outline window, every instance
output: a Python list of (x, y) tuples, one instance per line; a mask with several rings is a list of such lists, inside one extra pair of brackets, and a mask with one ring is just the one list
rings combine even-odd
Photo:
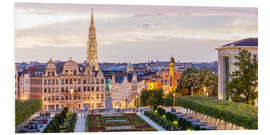
[(94, 84), (94, 79), (91, 79), (91, 84)]
[(101, 84), (104, 84), (104, 79), (101, 79)]
[(67, 95), (65, 100), (68, 100), (68, 96)]
[(83, 79), (83, 84), (86, 84), (86, 79)]
[(52, 93), (55, 93), (55, 88), (53, 86), (52, 90)]
[(96, 87), (96, 91), (99, 91), (99, 87)]
[(48, 93), (51, 93), (51, 88), (49, 86), (48, 90)]
[(64, 79), (61, 79), (61, 83), (63, 86), (64, 83)]
[(51, 85), (51, 81), (52, 80), (48, 79), (48, 85)]
[(72, 79), (70, 79), (69, 82), (69, 84), (72, 84)]
[(257, 59), (257, 55), (255, 55), (257, 54), (253, 55), (253, 59)]
[(56, 93), (59, 93), (59, 89), (60, 88), (56, 87)]
[(55, 76), (55, 72), (52, 72), (52, 76)]
[(77, 79), (74, 79), (73, 83), (76, 84), (77, 84)]
[(84, 93), (86, 91), (86, 87), (84, 85), (83, 89)]
[(64, 100), (64, 96), (61, 96), (61, 100), (63, 101)]
[(101, 86), (101, 91), (104, 91), (104, 86)]
[(78, 87), (78, 92), (82, 91), (81, 90), (81, 87)]
[(49, 75), (47, 76), (50, 76), (50, 72), (46, 73)]
[(55, 79), (52, 80), (52, 85), (55, 85)]
[(59, 83), (59, 80), (57, 78), (56, 80), (56, 85), (60, 84)]
[(78, 84), (82, 83), (81, 82), (81, 79), (78, 79)]
[(90, 90), (90, 86), (88, 86), (87, 89), (88, 93)]
[(94, 87), (91, 87), (91, 91), (94, 91)]
[(65, 82), (65, 84), (68, 84), (68, 79), (66, 79)]
[(76, 70), (74, 70), (73, 73), (75, 76), (77, 74)]
[(66, 93), (68, 93), (68, 87), (66, 87), (65, 90)]
[(44, 93), (47, 93), (47, 88), (44, 88)]
[(59, 99), (59, 96), (56, 96), (56, 101), (60, 100)]
[(99, 79), (96, 79), (96, 84), (99, 84)]
[(90, 84), (90, 79), (87, 79), (87, 84)]
[(61, 92), (64, 93), (64, 87), (61, 87)]
[(44, 85), (47, 85), (47, 80), (45, 78), (44, 82)]
[(96, 99), (99, 99), (99, 94), (96, 94)]
[(47, 97), (45, 95), (44, 97), (44, 101), (47, 101)]

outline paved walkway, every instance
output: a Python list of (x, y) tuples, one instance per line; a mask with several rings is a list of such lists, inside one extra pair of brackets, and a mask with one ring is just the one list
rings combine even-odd
[(157, 130), (160, 131), (168, 131), (166, 130), (162, 127), (160, 126), (149, 118), (143, 114), (136, 113), (136, 114), (146, 121), (146, 122)]
[(78, 113), (77, 116), (77, 118), (74, 132), (85, 132), (86, 130), (86, 114), (84, 117), (83, 113)]

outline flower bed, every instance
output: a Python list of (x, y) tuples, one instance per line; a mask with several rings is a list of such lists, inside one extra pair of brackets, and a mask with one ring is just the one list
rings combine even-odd
[(134, 113), (126, 114), (124, 112), (124, 114), (104, 115), (95, 114), (93, 115), (88, 115), (87, 118), (87, 131), (94, 132), (112, 132), (131, 131), (154, 131), (156, 130), (149, 125), (143, 120), (135, 114)]

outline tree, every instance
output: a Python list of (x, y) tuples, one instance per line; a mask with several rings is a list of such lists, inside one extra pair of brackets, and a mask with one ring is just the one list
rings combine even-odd
[(240, 102), (252, 105), (254, 105), (256, 100), (258, 96), (257, 88), (258, 86), (258, 63), (257, 59), (252, 59), (251, 57), (251, 53), (246, 50), (242, 50), (239, 54), (239, 55), (234, 57), (238, 60), (233, 64), (239, 68), (235, 71), (230, 74), (231, 80), (227, 85), (227, 94), (232, 101), (236, 102)]
[(149, 91), (151, 92), (151, 94), (148, 100), (149, 100), (150, 105), (155, 108), (158, 107), (158, 106), (163, 104), (163, 99), (164, 101), (163, 96), (164, 98), (164, 93), (163, 89), (158, 89), (160, 90), (153, 90)]
[(148, 90), (144, 89), (143, 90), (141, 93), (140, 98), (141, 102), (140, 102), (142, 106), (146, 106), (149, 105), (149, 100), (148, 100), (151, 94), (152, 93)]
[(218, 76), (214, 74), (211, 70), (207, 68), (202, 68), (204, 69), (200, 69), (199, 72), (201, 73), (202, 77), (202, 87), (206, 87), (207, 90), (209, 94), (209, 96), (217, 96), (218, 92)]
[(189, 68), (185, 71), (184, 71), (178, 84), (178, 87), (177, 92), (181, 92), (182, 89), (187, 88), (189, 92), (189, 95), (191, 95), (192, 91), (191, 89), (193, 88), (194, 89), (198, 89), (199, 86), (196, 84), (198, 84), (197, 80), (198, 82), (198, 71), (197, 69), (192, 67), (193, 68)]
[(217, 80), (217, 75), (214, 74), (211, 70), (207, 68), (203, 68), (199, 70), (198, 70), (195, 68), (188, 68), (182, 75), (180, 80), (178, 84), (178, 88), (176, 90), (181, 93), (183, 89), (188, 89), (189, 94), (187, 95), (192, 95), (192, 93), (194, 93), (193, 95), (204, 95), (203, 87), (204, 88), (205, 86), (208, 92), (209, 92), (211, 96), (217, 96), (217, 89), (218, 85)]
[(170, 93), (166, 95), (164, 99), (164, 105), (167, 106), (173, 106), (173, 99), (174, 97), (172, 93)]

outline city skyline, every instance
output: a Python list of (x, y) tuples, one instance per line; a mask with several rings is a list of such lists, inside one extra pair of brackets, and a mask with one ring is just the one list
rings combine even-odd
[(48, 62), (49, 59), (67, 61), (70, 57), (78, 62), (85, 62), (87, 38), (91, 12), (91, 8), (94, 8), (95, 23), (97, 31), (98, 62), (130, 62), (135, 63), (142, 62), (146, 62), (150, 60), (168, 61), (171, 56), (182, 62), (209, 62), (217, 60), (217, 52), (215, 48), (221, 45), (244, 38), (253, 37), (257, 37), (257, 8), (205, 7), (157, 6), (145, 6), (91, 5), (67, 4), (37, 4), (17, 3), (15, 6), (15, 49), (16, 53), (15, 62), (31, 61)]

